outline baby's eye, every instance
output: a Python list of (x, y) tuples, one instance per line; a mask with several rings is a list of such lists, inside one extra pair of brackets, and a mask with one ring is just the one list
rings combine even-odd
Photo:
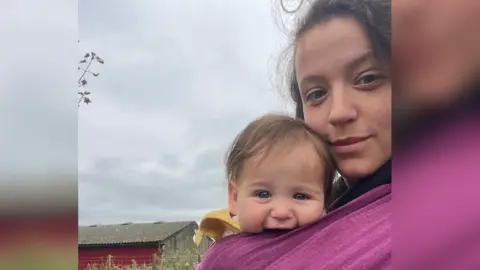
[(306, 200), (308, 199), (308, 195), (301, 193), (296, 193), (293, 198), (296, 200)]
[(255, 194), (255, 196), (262, 199), (266, 199), (270, 197), (271, 197), (271, 196), (270, 192), (262, 190), (258, 191), (256, 191)]

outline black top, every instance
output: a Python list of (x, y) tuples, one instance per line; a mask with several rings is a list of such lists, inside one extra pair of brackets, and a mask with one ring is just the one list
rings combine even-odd
[(389, 159), (376, 171), (371, 175), (364, 178), (358, 180), (355, 185), (351, 187), (342, 195), (330, 205), (328, 211), (334, 210), (342, 206), (379, 186), (391, 183), (391, 159)]

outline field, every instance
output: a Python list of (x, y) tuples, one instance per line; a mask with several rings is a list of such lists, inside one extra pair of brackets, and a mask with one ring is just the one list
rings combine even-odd
[(119, 267), (114, 264), (114, 260), (108, 259), (104, 264), (100, 265), (91, 265), (89, 270), (194, 270), (196, 265), (200, 262), (202, 255), (198, 249), (192, 249), (190, 250), (185, 250), (178, 252), (174, 254), (166, 254), (160, 258), (154, 255), (154, 261), (153, 265), (139, 265), (134, 261), (132, 261), (132, 264), (126, 267)]

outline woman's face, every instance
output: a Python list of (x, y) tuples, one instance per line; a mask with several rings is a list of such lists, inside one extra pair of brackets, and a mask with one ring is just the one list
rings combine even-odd
[(425, 106), (432, 107), (444, 107), (460, 96), (472, 78), (478, 76), (480, 57), (480, 35), (478, 35), (478, 27), (480, 23), (480, 0), (461, 0), (457, 1), (449, 0), (394, 0), (392, 4), (393, 32), (393, 45), (395, 72), (399, 82), (398, 86), (402, 99), (412, 106), (420, 108)]
[(302, 34), (297, 41), (295, 57), (295, 69), (302, 99), (304, 114), (306, 122), (319, 133), (327, 137), (339, 167), (340, 172), (348, 179), (354, 180), (369, 175), (379, 168), (391, 155), (391, 85), (388, 73), (382, 64), (378, 62), (372, 53), (372, 48), (363, 28), (352, 18), (336, 18), (318, 25)]

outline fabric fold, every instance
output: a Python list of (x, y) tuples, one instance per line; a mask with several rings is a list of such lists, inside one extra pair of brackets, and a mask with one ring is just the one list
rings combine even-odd
[(388, 269), (391, 261), (391, 185), (387, 184), (376, 188), (328, 214), (315, 223), (288, 232), (272, 231), (266, 231), (260, 234), (249, 234), (241, 233), (227, 237), (213, 245), (205, 255), (201, 263), (197, 266), (196, 270), (213, 269), (229, 270), (308, 269)]

